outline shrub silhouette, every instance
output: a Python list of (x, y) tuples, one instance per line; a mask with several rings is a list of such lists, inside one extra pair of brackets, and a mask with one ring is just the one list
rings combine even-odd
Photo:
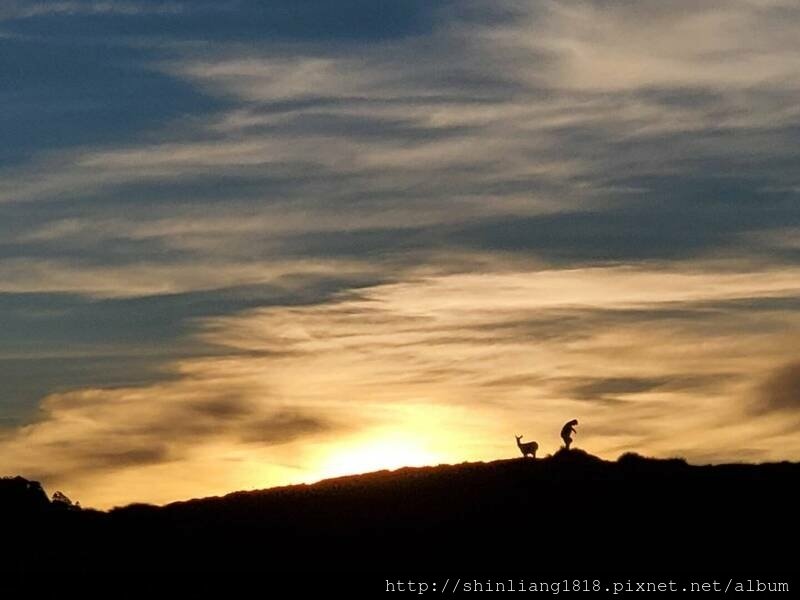
[(47, 509), (50, 503), (44, 490), (39, 482), (28, 480), (18, 476), (0, 478), (0, 511), (5, 514), (18, 513), (37, 513)]
[(53, 492), (51, 503), (54, 508), (65, 510), (80, 510), (80, 502), (73, 503), (71, 499), (67, 495), (60, 491)]

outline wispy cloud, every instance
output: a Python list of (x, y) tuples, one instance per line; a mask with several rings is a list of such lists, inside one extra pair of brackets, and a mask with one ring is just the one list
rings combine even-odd
[(336, 261), (308, 260), (264, 262), (245, 264), (238, 262), (209, 262), (194, 266), (179, 262), (138, 263), (112, 266), (97, 265), (91, 266), (55, 260), (36, 261), (25, 259), (4, 261), (0, 266), (0, 293), (73, 293), (95, 298), (119, 298), (176, 294), (189, 291), (210, 290), (229, 287), (271, 284), (278, 286), (292, 286), (292, 276), (298, 281), (305, 277), (333, 275), (345, 276), (365, 275), (366, 266), (342, 260)]
[[(597, 210), (612, 205), (649, 206), (654, 177), (671, 178), (730, 176), (732, 167), (753, 196), (761, 194), (745, 177), (783, 181), (789, 174), (778, 165), (792, 148), (788, 129), (799, 117), (792, 97), (798, 50), (785, 33), (796, 14), (790, 7), (777, 3), (738, 2), (668, 11), (649, 1), (633, 9), (584, 3), (515, 3), (495, 9), (515, 16), (486, 24), (457, 18), (431, 35), (352, 47), (296, 43), (244, 49), (229, 43), (199, 56), (190, 52), (162, 64), (165, 71), (227, 98), (234, 106), (203, 123), (193, 122), (157, 143), (80, 152), (54, 165), (42, 164), (25, 180), (6, 178), (6, 201), (101, 194), (119, 196), (131, 182), (175, 186), (167, 199), (173, 203), (211, 168), (219, 180), (246, 182), (261, 177), (261, 202), (247, 202), (247, 220), (278, 201), (285, 216), (313, 214), (307, 225), (324, 220), (324, 213), (356, 220), (366, 212), (385, 213), (384, 227), (406, 223), (427, 210), (470, 219), (560, 211)], [(769, 31), (743, 47), (741, 29)], [(670, 184), (676, 202), (683, 202), (681, 185)], [(762, 59), (772, 65), (771, 70), (748, 68)], [(708, 47), (684, 43), (685, 39), (702, 40)], [(673, 67), (650, 64), (656, 57)]]
[(755, 401), (752, 406), (754, 411), (761, 413), (776, 411), (776, 412), (795, 413), (800, 410), (800, 364), (793, 362), (777, 367), (765, 377), (758, 387)]
[[(748, 421), (751, 389), (792, 349), (799, 319), (793, 310), (745, 308), (736, 303), (797, 295), (773, 273), (774, 287), (755, 278), (708, 271), (701, 287), (692, 275), (611, 269), (518, 272), (490, 275), (431, 275), (412, 281), (364, 288), (357, 297), (349, 295), (308, 306), (263, 308), (197, 322), (200, 342), (218, 349), (215, 355), (181, 360), (172, 366), (172, 380), (135, 388), (85, 389), (49, 396), (35, 422), (7, 432), (0, 445), (3, 468), (16, 468), (53, 484), (68, 485), (89, 503), (107, 505), (131, 499), (164, 501), (190, 493), (213, 493), (227, 486), (249, 487), (319, 477), (324, 456), (334, 456), (354, 438), (380, 437), (380, 432), (403, 431), (414, 435), (441, 460), (500, 458), (508, 454), (507, 433), (521, 428), (547, 451), (557, 448), (557, 429), (565, 415), (581, 415), (581, 444), (610, 459), (626, 449), (667, 456), (679, 449), (689, 457), (704, 457), (711, 443), (718, 460), (739, 458), (741, 436), (764, 441), (758, 456), (762, 460), (800, 453), (781, 416), (790, 395), (783, 373), (771, 378), (767, 407), (758, 419)], [(203, 469), (216, 464), (189, 485), (131, 493), (131, 481), (145, 482)], [(220, 479), (218, 467), (228, 457), (247, 457), (245, 466)], [(252, 471), (253, 464), (282, 465), (290, 455), (294, 471)], [(594, 290), (584, 303), (575, 303), (577, 288)]]
[(151, 14), (178, 14), (186, 8), (186, 4), (181, 2), (135, 2), (120, 0), (97, 1), (93, 0), (84, 0), (41, 2), (33, 0), (8, 0), (0, 10), (0, 21), (14, 19), (27, 19), (35, 17), (48, 16), (108, 15), (124, 15), (131, 16)]

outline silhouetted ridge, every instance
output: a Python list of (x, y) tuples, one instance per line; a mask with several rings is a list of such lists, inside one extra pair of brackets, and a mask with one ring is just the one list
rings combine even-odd
[[(588, 572), (597, 569), (693, 569), (779, 569), (793, 564), (793, 556), (774, 543), (775, 534), (792, 541), (798, 533), (794, 492), (800, 471), (799, 464), (693, 466), (680, 459), (660, 460), (629, 454), (612, 463), (573, 448), (542, 459), (520, 458), (490, 462), (401, 469), (326, 480), (312, 485), (298, 485), (173, 503), (162, 507), (137, 504), (102, 513), (95, 511), (47, 511), (44, 517), (14, 520), (25, 560), (50, 568), (94, 568), (141, 571), (153, 570), (269, 568), (281, 570), (329, 570), (510, 569), (550, 568)], [(46, 551), (59, 539), (72, 540), (69, 555)], [(32, 487), (29, 501), (40, 506), (47, 498)], [(25, 539), (37, 539), (24, 554)]]
[(573, 448), (569, 450), (562, 447), (548, 458), (560, 464), (569, 465), (584, 465), (604, 463), (608, 461), (606, 461), (583, 450), (578, 448)]

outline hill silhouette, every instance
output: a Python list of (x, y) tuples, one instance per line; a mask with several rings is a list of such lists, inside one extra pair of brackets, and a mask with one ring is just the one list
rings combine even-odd
[(66, 510), (49, 501), (39, 485), (20, 478), (0, 480), (0, 523), (4, 532), (3, 548), (13, 554), (12, 567), (23, 571), (70, 570), (74, 572), (227, 570), (431, 572), (453, 567), (465, 572), (497, 570), (554, 571), (582, 576), (588, 572), (699, 571), (794, 571), (794, 554), (782, 548), (797, 541), (795, 488), (800, 476), (800, 464), (787, 462), (755, 465), (691, 466), (681, 459), (657, 460), (629, 454), (612, 463), (575, 449), (542, 459), (516, 459), (403, 469), (330, 479), (311, 485), (298, 485), (173, 503), (162, 507), (138, 504), (103, 512), (91, 510)]

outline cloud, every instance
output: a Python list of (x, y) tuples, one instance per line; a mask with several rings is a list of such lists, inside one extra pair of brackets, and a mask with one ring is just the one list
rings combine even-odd
[[(723, 283), (731, 273), (703, 273), (696, 288), (690, 278), (609, 269), (544, 272), (512, 272), (499, 275), (466, 276), (461, 274), (438, 276), (363, 289), (360, 297), (297, 309), (254, 310), (237, 317), (207, 320), (204, 339), (250, 352), (290, 351), (299, 362), (294, 368), (288, 364), (279, 385), (289, 397), (295, 377), (313, 389), (353, 399), (354, 404), (401, 406), (410, 399), (425, 398), (430, 406), (463, 407), (500, 430), (517, 422), (527, 423), (536, 439), (548, 439), (547, 423), (559, 421), (564, 412), (580, 412), (593, 427), (587, 433), (596, 451), (612, 453), (645, 448), (667, 456), (677, 445), (709, 444), (706, 428), (720, 430), (712, 443), (720, 456), (738, 456), (726, 431), (742, 418), (753, 370), (787, 353), (798, 324), (793, 308), (764, 305), (762, 310), (755, 298), (766, 291), (742, 288), (735, 293)], [(750, 437), (774, 436), (777, 424), (771, 421), (750, 426)], [(470, 421), (454, 415), (455, 429), (469, 435)], [(594, 290), (592, 294), (575, 290), (578, 283)], [(775, 451), (764, 448), (763, 457)]]
[(199, 449), (217, 444), (233, 448), (244, 443), (255, 449), (284, 445), (302, 437), (319, 437), (346, 430), (345, 426), (329, 415), (320, 415), (314, 409), (282, 408), (271, 395), (238, 382), (234, 373), (219, 374), (198, 372), (197, 367), (208, 363), (196, 359), (190, 376), (136, 388), (85, 389), (48, 396), (42, 403), (38, 417), (26, 426), (6, 430), (0, 439), (5, 455), (3, 466), (53, 484), (66, 482), (78, 486), (87, 481), (100, 488), (100, 495), (109, 491), (101, 489), (108, 478), (128, 470), (173, 465), (178, 469), (188, 468)]
[[(562, 394), (575, 400), (605, 405), (610, 408), (623, 409), (623, 404), (631, 405), (654, 396), (679, 398), (684, 397), (699, 396), (705, 392), (715, 395), (722, 389), (731, 389), (734, 382), (744, 377), (738, 373), (725, 373), (699, 372), (683, 374), (674, 370), (665, 375), (651, 376), (581, 377), (552, 378), (548, 381), (537, 381), (538, 385), (551, 385)], [(617, 435), (631, 428), (610, 424), (598, 424), (597, 428), (605, 431), (606, 435)]]
[[(797, 68), (798, 53), (791, 35), (792, 23), (798, 16), (797, 7), (781, 1), (773, 2), (744, 1), (695, 3), (679, 2), (666, 7), (656, 1), (646, 0), (633, 7), (628, 3), (604, 3), (591, 1), (573, 3), (552, 3), (543, 28), (544, 40), (535, 39), (531, 43), (557, 48), (560, 52), (559, 70), (562, 82), (569, 87), (596, 90), (619, 90), (649, 87), (687, 87), (726, 88), (749, 87), (756, 84), (786, 86), (786, 76)], [(769, 35), (746, 35), (755, 26)]]
[[(173, 361), (167, 378), (135, 387), (81, 388), (47, 396), (35, 421), (5, 431), (0, 444), (1, 467), (66, 488), (86, 503), (106, 506), (132, 500), (166, 501), (188, 495), (319, 478), (329, 457), (368, 451), (369, 443), (403, 432), (438, 461), (499, 458), (509, 455), (504, 441), (510, 429), (522, 429), (546, 448), (566, 414), (578, 414), (584, 426), (580, 445), (609, 458), (629, 449), (660, 456), (679, 448), (701, 455), (712, 446), (721, 458), (739, 455), (736, 439), (764, 440), (763, 458), (800, 454), (800, 447), (785, 439), (785, 427), (769, 416), (741, 425), (754, 373), (791, 352), (800, 322), (790, 304), (758, 306), (757, 300), (796, 296), (791, 274), (712, 271), (693, 273), (611, 267), (591, 269), (507, 270), (487, 269), (486, 274), (420, 273), (414, 279), (368, 286), (306, 305), (259, 307), (227, 316), (208, 316), (195, 320), (195, 344), (213, 351)], [(766, 440), (782, 440), (771, 449)], [(190, 483), (181, 474), (194, 473)], [(164, 489), (154, 483), (171, 481)]]
[(630, 396), (660, 390), (674, 391), (702, 387), (711, 383), (717, 383), (722, 376), (707, 375), (703, 376), (691, 375), (684, 377), (677, 373), (666, 377), (602, 377), (586, 380), (581, 380), (569, 382), (571, 395), (579, 399), (597, 401), (616, 402), (618, 396)]
[(0, 21), (7, 20), (28, 19), (47, 16), (122, 15), (127, 16), (150, 15), (171, 15), (178, 14), (184, 11), (186, 7), (185, 3), (175, 2), (134, 2), (122, 0), (94, 1), (81, 0), (67, 1), (40, 2), (24, 0), (8, 0), (0, 10)]
[(791, 412), (800, 410), (800, 363), (794, 361), (773, 370), (758, 387), (756, 401), (753, 405), (753, 410), (758, 413), (781, 412)]
[[(785, 199), (764, 198), (763, 188), (784, 185), (791, 170), (791, 127), (799, 118), (792, 91), (798, 51), (787, 33), (798, 11), (778, 2), (734, 2), (664, 8), (648, 1), (633, 9), (623, 4), (503, 2), (438, 7), (437, 27), (414, 36), (326, 45), (299, 38), (292, 43), (216, 44), (203, 51), (187, 46), (156, 64), (163, 73), (225, 99), (225, 107), (150, 137), (152, 141), (84, 148), (11, 172), (0, 195), (6, 202), (70, 202), (66, 215), (41, 218), (20, 233), (32, 241), (49, 239), (52, 247), (80, 237), (88, 252), (103, 240), (143, 239), (205, 255), (238, 246), (262, 246), (268, 232), (270, 257), (296, 251), (319, 255), (340, 242), (334, 235), (310, 244), (317, 232), (373, 229), (377, 234), (357, 242), (372, 260), (391, 251), (396, 231), (414, 229), (421, 245), (434, 246), (443, 234), (448, 244), (468, 244), (480, 250), (512, 249), (552, 260), (636, 260), (712, 253), (739, 244), (753, 224), (769, 228), (793, 217)], [(126, 220), (103, 214), (124, 202)], [(718, 177), (738, 176), (732, 185), (720, 188)], [(144, 197), (160, 214), (136, 208)], [(748, 68), (761, 60), (771, 64), (770, 70)], [(743, 30), (765, 32), (758, 36), (742, 36)]]
[(240, 438), (244, 442), (271, 445), (288, 443), (296, 439), (326, 432), (331, 429), (331, 423), (323, 419), (313, 417), (294, 411), (286, 411), (277, 413), (267, 418), (249, 423)]
[(210, 262), (203, 264), (166, 263), (106, 265), (86, 265), (54, 260), (7, 260), (0, 264), (0, 293), (75, 293), (94, 298), (125, 298), (174, 294), (239, 286), (271, 284), (281, 287), (291, 287), (301, 281), (309, 282), (315, 276), (366, 276), (369, 267), (344, 260), (310, 261), (301, 259), (271, 263)]
[[(336, 229), (376, 229), (390, 239), (394, 228), (469, 225), (462, 235), (448, 236), (448, 242), (477, 244), (479, 248), (508, 248), (515, 233), (536, 243), (515, 244), (518, 251), (585, 261), (602, 245), (601, 258), (621, 261), (709, 252), (737, 243), (755, 218), (768, 219), (767, 227), (793, 217), (785, 202), (763, 197), (762, 188), (787, 183), (791, 127), (798, 119), (792, 86), (796, 49), (783, 33), (797, 12), (780, 3), (734, 2), (665, 10), (656, 4), (600, 6), (593, 2), (536, 4), (518, 3), (472, 3), (468, 9), (445, 8), (437, 29), (416, 36), (354, 45), (260, 44), (246, 48), (221, 43), (201, 53), (191, 47), (159, 63), (163, 72), (227, 99), (228, 107), (176, 127), (149, 143), (112, 145), (73, 152), (33, 167), (32, 174), (16, 168), (0, 195), (10, 202), (64, 199), (72, 204), (66, 218), (35, 223), (28, 236), (69, 235), (69, 223), (78, 223), (87, 245), (98, 231), (106, 239), (150, 238), (164, 244), (183, 244), (201, 252), (215, 252), (239, 241), (243, 227), (253, 243), (256, 229), (269, 230), (273, 238)], [(131, 196), (158, 199), (163, 213), (156, 218), (134, 208), (128, 219), (108, 219), (92, 198), (109, 198), (116, 204)], [(732, 171), (737, 174), (738, 200), (714, 182)], [(780, 72), (764, 84), (765, 70), (744, 67), (763, 58)], [(770, 32), (742, 48), (741, 29)], [(193, 220), (199, 229), (174, 241), (170, 224), (185, 232)], [(711, 49), (681, 42), (682, 36), (712, 44)], [(375, 235), (374, 252), (386, 253), (381, 235)], [(576, 229), (597, 232), (589, 239), (571, 234)], [(685, 228), (685, 214), (705, 227)], [(215, 239), (200, 247), (203, 229)], [(217, 196), (198, 200), (212, 189)]]

